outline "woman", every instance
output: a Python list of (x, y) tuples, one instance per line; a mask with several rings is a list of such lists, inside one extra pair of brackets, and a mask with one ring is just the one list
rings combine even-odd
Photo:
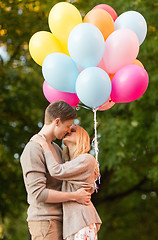
[[(71, 126), (71, 133), (69, 133), (63, 138), (63, 142), (66, 147), (63, 152), (64, 156), (65, 163), (59, 164), (55, 159), (57, 158), (55, 148), (53, 154), (51, 150), (50, 152), (49, 144), (46, 139), (36, 135), (32, 140), (36, 141), (42, 146), (48, 170), (50, 175), (58, 179), (63, 180), (62, 191), (72, 192), (82, 187), (87, 188), (88, 191), (94, 192), (95, 188), (96, 173), (97, 163), (95, 159), (92, 155), (88, 153), (90, 149), (90, 139), (88, 133), (81, 127), (77, 125)], [(63, 204), (63, 235), (64, 239), (69, 240), (75, 240), (80, 239), (87, 240), (97, 240), (97, 232), (99, 229), (102, 222), (92, 202), (88, 205), (83, 205), (76, 202), (67, 202)]]

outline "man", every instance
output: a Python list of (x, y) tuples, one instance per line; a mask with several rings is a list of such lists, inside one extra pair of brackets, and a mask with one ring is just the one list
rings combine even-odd
[[(62, 231), (62, 207), (61, 203), (68, 201), (76, 201), (83, 204), (89, 204), (90, 199), (91, 195), (83, 189), (81, 189), (75, 192), (60, 192), (61, 188), (62, 181), (56, 179), (50, 176), (46, 165), (42, 148), (39, 144), (33, 141), (29, 141), (25, 147), (20, 159), (21, 164), (23, 172), (24, 181), (26, 189), (28, 195), (27, 199), (29, 204), (27, 221), (28, 221), (29, 230), (31, 234), (33, 240), (63, 240)], [(61, 139), (68, 133), (72, 130), (70, 129), (74, 119), (76, 118), (76, 113), (70, 105), (63, 101), (57, 101), (48, 105), (45, 111), (44, 125), (38, 134), (45, 137), (50, 143), (56, 138)], [(58, 145), (54, 143), (52, 147), (54, 146), (56, 150), (56, 160), (60, 163), (62, 163), (62, 152)]]

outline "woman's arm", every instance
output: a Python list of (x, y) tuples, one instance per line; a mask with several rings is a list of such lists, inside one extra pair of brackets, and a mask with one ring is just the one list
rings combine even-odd
[(82, 204), (88, 205), (90, 202), (91, 195), (83, 188), (72, 193), (70, 192), (63, 192), (52, 189), (48, 189), (46, 185), (45, 167), (44, 160), (41, 147), (37, 144), (32, 142), (27, 145), (26, 149), (21, 156), (20, 160), (23, 172), (24, 178), (25, 183), (27, 187), (28, 194), (32, 195), (32, 196), (38, 203), (43, 202), (52, 203), (56, 203), (70, 201), (74, 201), (78, 202)]
[(43, 138), (39, 136), (36, 136), (33, 140), (39, 143), (42, 147), (44, 151), (44, 154), (48, 170), (51, 176), (61, 180), (72, 180), (83, 181), (91, 174), (94, 169), (96, 165), (96, 161), (95, 159), (92, 155), (88, 154), (84, 154), (72, 160), (65, 163), (61, 164), (56, 161), (57, 158), (57, 154), (55, 148), (54, 148), (50, 150), (49, 143), (47, 143), (46, 139)]

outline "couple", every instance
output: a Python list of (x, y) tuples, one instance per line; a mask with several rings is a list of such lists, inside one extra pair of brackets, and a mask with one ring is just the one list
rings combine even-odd
[[(72, 240), (82, 239), (97, 240), (97, 232), (101, 226), (101, 221), (90, 199), (91, 195), (94, 191), (95, 183), (97, 172), (97, 164), (95, 158), (88, 153), (90, 149), (90, 141), (88, 133), (81, 126), (72, 126), (73, 121), (76, 117), (76, 112), (70, 105), (63, 101), (57, 101), (48, 105), (45, 111), (44, 125), (38, 134), (34, 135), (27, 144), (21, 156), (20, 160), (23, 172), (24, 182), (28, 196), (27, 198), (29, 206), (27, 219), (30, 232), (33, 240), (63, 240), (61, 239)], [(62, 139), (65, 146), (63, 153), (58, 145), (52, 142), (55, 138)]]

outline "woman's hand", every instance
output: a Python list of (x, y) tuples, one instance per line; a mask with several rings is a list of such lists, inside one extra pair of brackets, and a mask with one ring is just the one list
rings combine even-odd
[(49, 145), (44, 135), (41, 135), (37, 134), (35, 135), (29, 140), (32, 141), (39, 143), (42, 147), (45, 152), (48, 151), (50, 151)]
[(89, 205), (91, 200), (91, 194), (87, 191), (86, 190), (88, 189), (80, 188), (82, 189), (78, 189), (76, 192), (72, 192), (76, 195), (75, 196), (74, 200), (79, 203), (87, 205)]

